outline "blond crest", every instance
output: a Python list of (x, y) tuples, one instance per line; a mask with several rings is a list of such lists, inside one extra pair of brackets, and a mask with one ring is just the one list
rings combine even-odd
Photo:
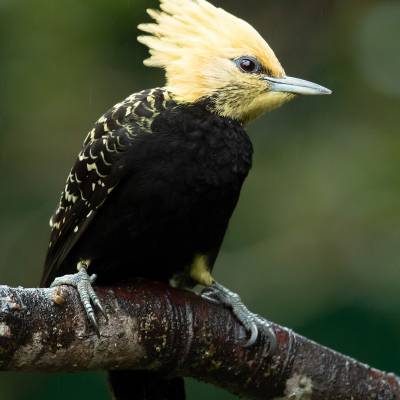
[(210, 95), (210, 91), (217, 90), (232, 81), (234, 72), (227, 63), (238, 57), (246, 55), (256, 57), (268, 70), (272, 76), (284, 77), (284, 71), (274, 53), (267, 43), (253, 27), (243, 20), (215, 6), (204, 0), (160, 0), (160, 11), (148, 10), (148, 13), (156, 22), (139, 25), (139, 29), (151, 35), (139, 36), (138, 40), (149, 47), (151, 57), (143, 61), (147, 66), (164, 68), (166, 72), (167, 85), (177, 96), (186, 101), (194, 101), (199, 98)]

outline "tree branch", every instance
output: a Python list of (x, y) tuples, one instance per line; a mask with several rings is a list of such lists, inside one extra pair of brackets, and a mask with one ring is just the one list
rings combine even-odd
[(156, 370), (169, 376), (188, 376), (212, 383), (242, 396), (254, 399), (331, 400), (351, 399), (356, 400), (389, 400), (400, 399), (400, 378), (371, 368), (350, 358), (321, 346), (278, 325), (274, 325), (277, 341), (277, 348), (271, 356), (266, 335), (262, 332), (257, 344), (249, 348), (242, 347), (246, 332), (226, 308), (209, 302), (189, 292), (171, 288), (162, 284), (143, 281), (138, 281), (128, 288), (96, 288), (97, 292), (109, 315), (108, 323), (100, 317), (101, 338), (97, 338), (89, 325), (74, 289), (67, 287), (59, 289), (31, 289), (0, 287), (0, 371), (75, 371), (108, 369), (143, 369)]

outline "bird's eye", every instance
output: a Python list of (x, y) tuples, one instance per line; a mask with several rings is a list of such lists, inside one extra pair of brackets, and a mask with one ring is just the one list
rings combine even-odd
[(240, 69), (242, 72), (249, 73), (256, 73), (260, 72), (261, 68), (260, 63), (255, 58), (246, 56), (248, 57), (241, 57), (236, 60), (235, 61), (237, 65)]

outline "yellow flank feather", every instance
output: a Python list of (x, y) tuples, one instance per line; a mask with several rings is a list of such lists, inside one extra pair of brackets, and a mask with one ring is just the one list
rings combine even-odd
[[(213, 95), (222, 88), (243, 83), (243, 90), (250, 90), (255, 93), (262, 90), (262, 84), (251, 77), (245, 78), (233, 61), (238, 57), (251, 56), (257, 59), (269, 73), (272, 77), (284, 77), (285, 73), (275, 54), (266, 42), (254, 28), (246, 22), (204, 0), (160, 0), (160, 11), (148, 10), (148, 13), (156, 22), (138, 25), (140, 29), (150, 35), (139, 36), (138, 40), (149, 47), (151, 56), (144, 62), (147, 66), (164, 68), (166, 72), (167, 86), (179, 101), (193, 102), (201, 98)], [(231, 112), (220, 109), (221, 114)], [(243, 119), (252, 119), (249, 115)], [(245, 113), (253, 112), (246, 109)], [(225, 115), (231, 117), (236, 115)]]
[(214, 279), (213, 279), (210, 271), (210, 267), (208, 261), (208, 257), (205, 255), (196, 255), (193, 260), (193, 262), (190, 268), (190, 277), (198, 284), (205, 286), (210, 286), (214, 283)]

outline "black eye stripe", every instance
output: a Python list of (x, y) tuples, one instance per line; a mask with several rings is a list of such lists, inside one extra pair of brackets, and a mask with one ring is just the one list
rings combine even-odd
[(266, 68), (264, 72), (267, 76), (271, 76), (269, 77), (273, 76), (272, 70), (268, 68), (267, 69)]

